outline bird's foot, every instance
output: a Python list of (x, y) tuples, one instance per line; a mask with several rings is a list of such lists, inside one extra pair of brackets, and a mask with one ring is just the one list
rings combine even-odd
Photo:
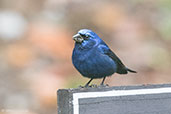
[(78, 89), (79, 88), (82, 89), (80, 88), (85, 88), (85, 86), (79, 85)]
[(109, 87), (109, 85), (107, 84), (100, 84), (99, 87)]
[(82, 86), (80, 85), (79, 87), (80, 89), (85, 88), (92, 88), (105, 87), (109, 87), (109, 85), (107, 84), (100, 84), (99, 86), (94, 84), (90, 85)]
[(89, 86), (92, 88), (97, 88), (99, 86), (97, 85), (93, 84)]
[(89, 85), (81, 86), (80, 84), (79, 88), (97, 88), (98, 86), (99, 85), (91, 84), (93, 85)]

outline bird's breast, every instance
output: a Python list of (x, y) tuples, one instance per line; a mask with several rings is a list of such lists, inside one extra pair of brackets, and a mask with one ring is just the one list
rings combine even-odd
[(116, 65), (114, 61), (109, 57), (106, 55), (99, 53), (99, 51), (95, 50), (94, 51), (93, 49), (88, 51), (84, 50), (85, 51), (81, 50), (75, 50), (73, 51), (72, 60), (73, 63), (76, 68), (83, 76), (93, 78), (91, 77), (98, 78), (103, 78), (101, 77), (112, 75), (116, 70)]

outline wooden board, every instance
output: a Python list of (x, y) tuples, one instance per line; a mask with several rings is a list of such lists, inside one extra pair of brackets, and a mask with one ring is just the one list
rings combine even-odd
[(58, 114), (171, 114), (171, 84), (164, 84), (162, 85), (150, 85), (144, 86), (146, 85), (138, 86), (131, 86), (109, 87), (104, 87), (88, 88), (66, 89), (62, 89), (58, 90)]

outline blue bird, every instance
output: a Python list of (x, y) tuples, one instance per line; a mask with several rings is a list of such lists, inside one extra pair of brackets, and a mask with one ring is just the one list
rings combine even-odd
[(129, 70), (129, 72), (135, 73), (137, 72), (126, 67), (125, 66), (121, 61), (107, 45), (97, 34), (92, 31), (88, 29), (81, 29), (77, 34), (73, 36), (73, 40), (75, 41), (75, 46), (72, 55), (72, 62), (76, 69), (85, 77), (90, 78), (90, 79), (86, 85), (85, 86), (85, 87), (89, 86), (90, 82), (94, 79), (101, 78), (103, 78), (101, 85), (103, 85), (106, 77), (109, 76), (110, 76), (115, 73), (122, 74), (127, 74)]

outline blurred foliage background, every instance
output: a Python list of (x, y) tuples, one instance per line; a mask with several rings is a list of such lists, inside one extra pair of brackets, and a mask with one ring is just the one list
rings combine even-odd
[[(91, 29), (99, 35), (112, 49), (121, 59), (124, 63), (124, 64), (137, 71), (137, 74), (130, 74), (122, 76), (115, 73), (112, 77), (107, 78), (106, 83), (112, 86), (125, 85), (150, 84), (169, 83), (171, 82), (171, 14), (171, 0), (97, 0), (45, 0), (0, 0), (0, 83), (0, 114), (57, 114), (56, 95), (57, 88), (70, 88), (77, 87), (86, 83), (88, 79), (81, 76), (72, 65), (71, 59), (72, 51), (74, 44), (72, 37), (79, 29), (86, 28)], [(98, 84), (101, 80), (96, 79), (93, 83)]]

